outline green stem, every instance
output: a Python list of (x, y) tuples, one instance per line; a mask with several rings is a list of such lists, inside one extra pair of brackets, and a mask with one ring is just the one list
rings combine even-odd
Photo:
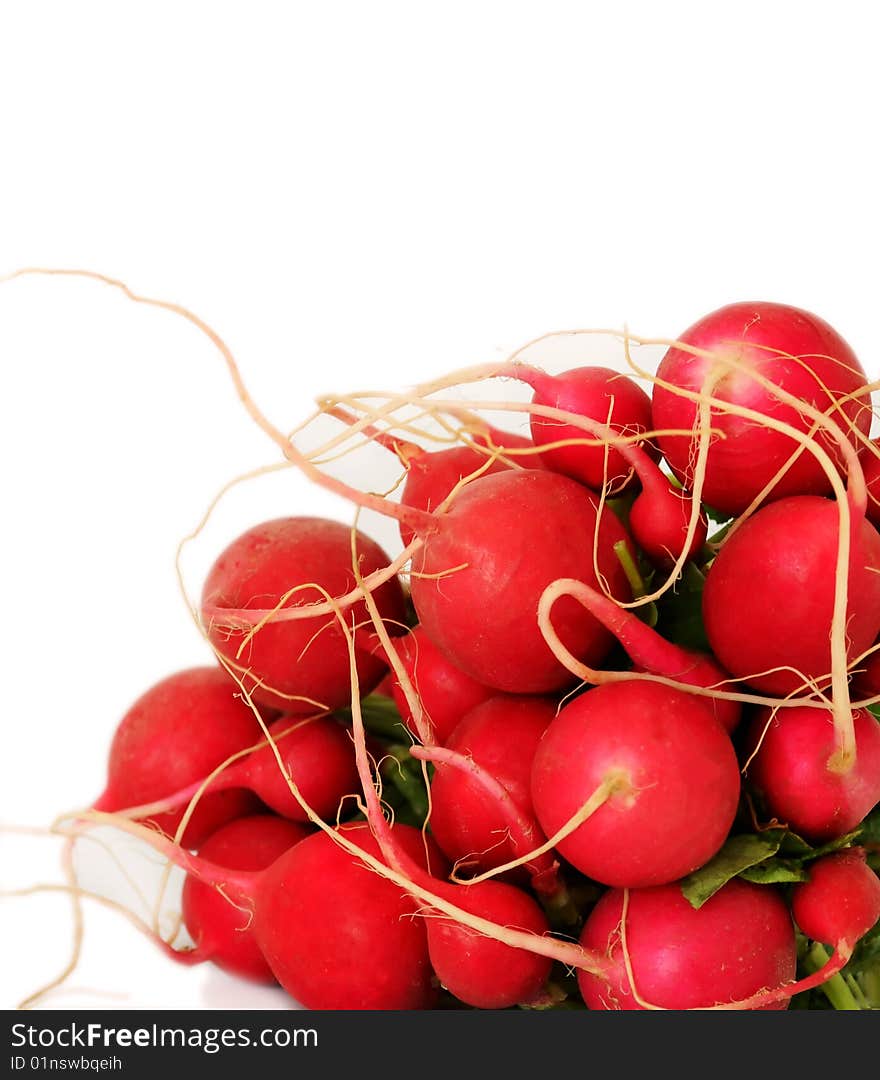
[[(646, 595), (647, 591), (646, 585), (638, 566), (631, 553), (626, 540), (621, 540), (614, 544), (613, 549), (632, 589), (633, 599), (637, 599)], [(656, 605), (652, 603), (640, 608), (636, 612), (642, 620), (650, 627), (656, 626), (658, 615)]]
[(573, 897), (560, 877), (558, 887), (553, 894), (539, 897), (539, 901), (544, 909), (552, 928), (559, 931), (569, 930), (573, 927), (578, 926), (583, 920), (582, 914)]
[[(861, 1007), (856, 1000), (841, 973), (837, 973), (824, 983), (820, 988), (836, 1011), (861, 1011)], [(811, 973), (818, 972), (828, 961), (829, 955), (822, 943), (814, 942), (805, 959), (805, 964)]]
[(870, 1002), (863, 992), (856, 978), (849, 974), (845, 976), (845, 980), (854, 998), (858, 1004), (861, 1010), (871, 1010), (872, 1006)]
[(646, 592), (644, 580), (625, 540), (620, 540), (614, 544), (613, 549), (625, 573), (631, 587), (634, 599), (644, 596)]

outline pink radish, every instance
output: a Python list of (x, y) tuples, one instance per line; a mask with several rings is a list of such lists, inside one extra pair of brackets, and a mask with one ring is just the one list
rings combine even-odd
[(552, 839), (606, 784), (605, 797), (575, 829), (556, 843), (557, 851), (583, 873), (605, 885), (640, 887), (671, 882), (701, 866), (721, 848), (735, 817), (741, 785), (736, 757), (729, 737), (695, 696), (656, 683), (632, 680), (593, 688), (564, 707), (545, 733), (535, 756), (531, 785), (533, 805), (543, 832)]
[[(559, 647), (552, 621), (552, 611), (560, 597), (574, 597), (617, 638), (634, 662), (634, 670), (660, 676), (695, 687), (715, 688), (720, 692), (736, 691), (728, 674), (709, 656), (668, 642), (634, 615), (584, 583), (572, 580), (560, 579), (546, 589), (539, 606), (539, 621), (546, 638), (553, 648)], [(702, 696), (701, 700), (729, 734), (735, 729), (740, 719), (741, 707), (738, 701)], [(591, 670), (571, 657), (566, 657), (570, 669), (591, 684), (625, 681), (625, 673)]]
[(691, 543), (686, 546), (686, 539), (693, 506), (692, 498), (667, 480), (655, 467), (649, 471), (646, 466), (640, 474), (644, 489), (635, 499), (629, 511), (628, 525), (634, 540), (654, 566), (663, 570), (671, 570), (685, 549), (689, 560), (695, 558), (703, 547), (707, 536), (706, 516), (700, 513)]
[[(449, 449), (430, 452), (422, 452), (407, 459), (407, 477), (401, 493), (401, 501), (404, 505), (427, 511), (433, 511), (444, 501), (461, 479), (475, 473), (487, 464), (488, 458), (477, 450), (467, 447), (455, 447)], [(510, 466), (501, 460), (496, 460), (486, 467), (482, 475), (491, 475), (510, 470)], [(402, 521), (399, 528), (404, 546), (412, 541), (415, 532)]]
[[(584, 1000), (590, 1009), (640, 1010), (647, 1004), (666, 1009), (699, 1009), (748, 999), (760, 992), (792, 983), (796, 976), (797, 951), (793, 924), (786, 905), (775, 889), (732, 879), (695, 911), (676, 884), (632, 890), (611, 889), (601, 898), (587, 919), (581, 938), (583, 947), (605, 953), (612, 964), (607, 980), (579, 971), (577, 980)], [(753, 1002), (752, 1008), (785, 1009), (789, 1000), (769, 998)], [(632, 984), (626, 966), (627, 958), (631, 966)]]
[[(844, 400), (867, 384), (864, 372), (851, 348), (827, 322), (810, 313), (787, 305), (765, 302), (734, 303), (705, 316), (681, 335), (681, 343), (712, 352), (713, 356), (695, 355), (681, 348), (670, 348), (659, 367), (657, 378), (696, 395), (708, 377), (712, 396), (780, 420), (806, 434), (811, 431), (813, 421), (760, 385), (746, 371), (723, 366), (726, 355), (828, 415), (855, 444), (850, 425), (867, 435), (871, 417), (869, 397)], [(707, 458), (703, 499), (713, 507), (739, 515), (780, 470), (799, 446), (791, 437), (749, 419), (712, 408), (711, 427), (721, 435), (712, 442)], [(829, 480), (812, 454), (803, 451), (772, 489), (773, 500), (791, 495), (824, 494), (829, 491)], [(697, 423), (697, 403), (658, 384), (653, 392), (653, 428), (693, 430)], [(677, 478), (686, 486), (692, 484), (696, 439), (681, 435), (660, 435), (657, 442)], [(824, 431), (815, 436), (832, 457), (840, 461), (839, 451)]]
[[(467, 870), (486, 870), (498, 867), (542, 845), (546, 839), (534, 819), (530, 790), (532, 764), (539, 741), (556, 714), (555, 702), (542, 698), (497, 696), (477, 706), (463, 718), (446, 744), (447, 749), (476, 764), (501, 786), (502, 803), (494, 791), (465, 769), (446, 762), (444, 758), (431, 755), (436, 768), (431, 785), (431, 827), (433, 835), (446, 856), (455, 862), (463, 861)], [(545, 858), (532, 872), (556, 878), (552, 866)], [(416, 750), (417, 757), (427, 756)]]
[[(823, 856), (809, 864), (809, 881), (793, 886), (791, 897), (793, 915), (801, 930), (813, 943), (807, 954), (807, 961), (816, 972), (824, 993), (835, 1009), (856, 1011), (862, 1008), (852, 991), (853, 985), (838, 974), (852, 956), (856, 943), (880, 920), (880, 879), (867, 867), (864, 848), (851, 848)], [(825, 945), (830, 945), (834, 951), (829, 959)]]
[[(270, 724), (268, 730), (276, 742), (286, 772), (292, 779), (307, 804), (322, 818), (332, 820), (336, 818), (345, 796), (356, 792), (358, 780), (351, 737), (334, 719), (282, 717)], [(206, 797), (216, 792), (245, 789), (256, 795), (277, 814), (294, 821), (305, 822), (309, 820), (299, 801), (292, 794), (286, 778), (282, 773), (271, 744), (266, 744), (231, 764), (209, 783)], [(205, 777), (185, 788), (166, 797), (167, 803), (188, 802), (204, 783)]]
[[(431, 727), (434, 743), (444, 745), (462, 717), (474, 707), (493, 696), (496, 692), (479, 683), (460, 670), (434, 645), (421, 626), (416, 626), (407, 634), (392, 639), (392, 643), (410, 679)], [(407, 728), (414, 737), (419, 737), (409, 705), (398, 681), (392, 673), (390, 691)]]
[[(298, 715), (343, 707), (350, 701), (349, 659), (345, 638), (333, 614), (303, 618), (284, 618), (289, 609), (325, 601), (323, 590), (332, 597), (345, 596), (354, 586), (351, 528), (334, 521), (308, 517), (275, 519), (252, 528), (236, 539), (216, 560), (205, 582), (202, 595), (202, 619), (212, 644), (241, 677), (255, 701)], [(405, 618), (404, 598), (398, 581), (392, 577), (375, 591), (374, 597), (393, 634)], [(363, 576), (388, 566), (389, 557), (367, 536), (357, 533), (357, 551)], [(379, 682), (385, 669), (380, 659), (365, 650), (358, 654), (358, 674), (364, 694)], [(367, 617), (363, 603), (356, 604), (345, 612), (349, 626), (363, 622)]]
[[(533, 388), (533, 403), (560, 409), (608, 426), (615, 434), (634, 435), (651, 430), (651, 399), (632, 379), (614, 370), (599, 366), (580, 367), (552, 375), (526, 365), (516, 365), (510, 372)], [(624, 490), (632, 479), (633, 465), (617, 447), (609, 447), (607, 470), (605, 464), (605, 448), (601, 446), (573, 445), (542, 450), (541, 455), (547, 467), (578, 480), (594, 490), (600, 490), (607, 483), (617, 492)], [(590, 438), (584, 430), (563, 422), (532, 413), (530, 424), (535, 445), (542, 446), (560, 441)], [(650, 444), (645, 444), (645, 452), (655, 459), (659, 456)]]
[[(509, 470), (512, 466), (500, 457), (492, 461), (488, 454), (468, 445), (455, 446), (440, 450), (429, 451), (412, 442), (381, 431), (372, 425), (366, 425), (362, 430), (373, 441), (396, 454), (408, 472), (401, 493), (401, 505), (429, 512), (437, 509), (462, 479), (476, 473), (487, 475)], [(499, 431), (486, 424), (486, 433), (474, 435), (473, 441), (481, 446), (505, 449), (522, 449), (534, 446), (530, 440), (512, 433)], [(540, 456), (535, 453), (530, 455), (518, 455), (515, 461), (524, 468), (543, 468)], [(329, 410), (330, 415), (349, 424), (356, 422), (356, 417), (337, 406)], [(402, 542), (408, 546), (416, 532), (405, 521), (399, 521)]]
[[(629, 526), (634, 539), (653, 565), (670, 570), (685, 550), (693, 503), (686, 493), (668, 481), (656, 464), (657, 453), (650, 444), (608, 445), (607, 474), (605, 464), (606, 448), (600, 441), (596, 446), (582, 445), (543, 450), (542, 455), (547, 467), (572, 477), (599, 492), (607, 482), (615, 493), (625, 489), (634, 475), (643, 487), (630, 509)], [(603, 439), (647, 431), (651, 426), (650, 398), (631, 379), (610, 369), (599, 367), (578, 368), (552, 376), (530, 366), (518, 364), (502, 371), (526, 382), (535, 389), (533, 404), (563, 409), (590, 422), (589, 430), (535, 413), (531, 417), (532, 435), (539, 446), (566, 439)], [(685, 557), (692, 558), (706, 541), (706, 519), (700, 514)]]
[(853, 947), (880, 919), (880, 878), (867, 866), (864, 848), (854, 847), (823, 856), (809, 864), (809, 881), (794, 886), (791, 897), (792, 909), (795, 920), (805, 935), (814, 941), (851, 952)]
[[(262, 733), (253, 712), (243, 700), (234, 681), (222, 669), (212, 666), (183, 670), (162, 680), (141, 696), (129, 709), (118, 725), (110, 748), (106, 789), (94, 805), (99, 810), (110, 812), (163, 801), (178, 789), (202, 779), (232, 755), (258, 742)], [(204, 838), (224, 823), (254, 810), (258, 804), (250, 793), (240, 789), (211, 792), (200, 801), (188, 823), (182, 841), (185, 846), (198, 846)], [(173, 836), (183, 815), (184, 807), (151, 815), (149, 823)]]
[[(473, 481), (460, 493), (447, 513), (437, 517), (414, 561), (411, 596), (424, 631), (454, 664), (477, 681), (495, 689), (517, 693), (546, 693), (569, 684), (570, 676), (543, 641), (536, 619), (537, 604), (545, 587), (558, 577), (576, 577), (595, 584), (591, 545), (597, 522), (597, 502), (573, 480), (547, 471), (513, 470)], [(612, 638), (578, 603), (560, 603), (556, 623), (561, 638), (575, 655), (596, 662), (608, 652)], [(632, 591), (614, 551), (614, 544), (628, 538), (614, 514), (604, 512), (598, 526), (598, 565), (613, 596), (628, 600)]]
[(748, 777), (765, 798), (770, 812), (797, 833), (816, 841), (827, 841), (842, 836), (856, 827), (880, 800), (880, 724), (867, 709), (852, 712), (856, 752), (855, 765), (844, 773), (828, 767), (835, 749), (834, 719), (830, 710), (801, 706), (779, 709), (774, 717), (769, 709), (762, 709), (754, 719), (750, 734), (750, 746), (758, 748), (748, 767)]
[[(732, 674), (757, 689), (785, 696), (803, 687), (804, 678), (826, 680), (833, 667), (830, 638), (835, 591), (835, 568), (838, 548), (839, 520), (837, 503), (815, 496), (795, 496), (769, 504), (749, 519), (725, 542), (708, 573), (703, 598), (703, 613), (707, 636), (716, 657)], [(880, 535), (870, 523), (854, 513), (847, 596), (846, 627), (849, 659), (853, 659), (874, 643), (880, 629)]]
[[(275, 982), (274, 977), (258, 946), (251, 928), (252, 912), (237, 906), (234, 900), (202, 881), (188, 875), (184, 884), (182, 896), (182, 911), (186, 927), (195, 944), (193, 952), (187, 954), (186, 959), (210, 960), (227, 972), (260, 982)], [(259, 871), (266, 868), (289, 849), (312, 832), (302, 825), (267, 814), (239, 818), (223, 826), (200, 846), (199, 857), (231, 870)]]

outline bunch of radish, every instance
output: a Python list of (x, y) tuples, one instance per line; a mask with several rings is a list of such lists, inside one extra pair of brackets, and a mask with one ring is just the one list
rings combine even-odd
[[(518, 360), (461, 371), (394, 396), (339, 396), (322, 402), (324, 443), (307, 454), (259, 411), (217, 335), (246, 407), (286, 460), (354, 507), (397, 519), (401, 547), (385, 552), (360, 526), (296, 515), (252, 525), (217, 555), (203, 584), (199, 612), (212, 663), (166, 677), (137, 700), (115, 730), (105, 791), (77, 821), (77, 831), (108, 823), (143, 839), (186, 874), (181, 913), (188, 943), (158, 943), (180, 962), (211, 962), (242, 978), (278, 983), (307, 1008), (880, 1009), (880, 668), (873, 662), (880, 635), (879, 445), (871, 441), (872, 385), (848, 343), (821, 318), (790, 306), (757, 301), (722, 307), (667, 343), (657, 371), (586, 366), (551, 374)], [(399, 487), (348, 483), (320, 466), (332, 451), (377, 444), (400, 469)], [(518, 433), (493, 426), (484, 413), (508, 414)], [(494, 395), (483, 404), (468, 387), (491, 381)], [(526, 383), (532, 400), (505, 393)]]

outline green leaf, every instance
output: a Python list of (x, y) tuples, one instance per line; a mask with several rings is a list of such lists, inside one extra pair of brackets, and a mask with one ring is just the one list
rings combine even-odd
[(797, 863), (786, 859), (773, 857), (742, 871), (739, 876), (745, 880), (757, 884), (770, 884), (793, 883), (808, 880), (808, 872)]
[(779, 849), (784, 835), (783, 830), (774, 829), (758, 835), (748, 834), (730, 837), (715, 857), (680, 883), (684, 895), (695, 909), (699, 909), (709, 898), (729, 881), (746, 870), (775, 855)]
[(857, 831), (858, 839), (860, 843), (869, 844), (876, 844), (880, 845), (880, 805), (876, 809), (865, 818)]
[(801, 837), (790, 831), (785, 834), (782, 845), (782, 850), (785, 855), (793, 857), (802, 862), (807, 862), (822, 856), (839, 850), (852, 844), (852, 842), (860, 836), (861, 827), (853, 831), (819, 846), (815, 847)]
[(688, 563), (678, 583), (657, 601), (658, 618), (656, 627), (667, 640), (684, 647), (706, 652), (710, 651), (702, 617), (702, 599), (705, 577), (693, 563)]

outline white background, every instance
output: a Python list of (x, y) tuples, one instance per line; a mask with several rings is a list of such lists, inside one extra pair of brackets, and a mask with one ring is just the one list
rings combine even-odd
[[(184, 303), (213, 323), (232, 344), (256, 398), (281, 427), (301, 420), (320, 391), (399, 386), (466, 364), (493, 359), (545, 329), (627, 323), (636, 331), (674, 336), (702, 314), (737, 298), (792, 302), (822, 314), (849, 338), (873, 378), (879, 375), (876, 30), (868, 3), (488, 3), (267, 3), (47, 3), (10, 1), (0, 6), (0, 273), (31, 265), (87, 267), (122, 277), (138, 290)], [(3, 669), (2, 823), (40, 827), (99, 793), (112, 728), (133, 698), (167, 672), (209, 659), (180, 598), (173, 570), (174, 547), (229, 477), (274, 459), (273, 448), (246, 418), (212, 347), (179, 319), (130, 304), (95, 283), (31, 278), (0, 286), (0, 430), (3, 470), (0, 597)], [(90, 907), (83, 965), (46, 1007), (287, 1005), (282, 994), (245, 992), (209, 969), (177, 969), (112, 912)], [(70, 941), (70, 906), (60, 894), (1, 901), (0, 1007), (9, 1007), (63, 967)], [(319, 512), (348, 518), (347, 509), (290, 477), (237, 494), (191, 565), (195, 593), (204, 559), (263, 512)], [(2, 834), (0, 889), (60, 880), (54, 841)]]

